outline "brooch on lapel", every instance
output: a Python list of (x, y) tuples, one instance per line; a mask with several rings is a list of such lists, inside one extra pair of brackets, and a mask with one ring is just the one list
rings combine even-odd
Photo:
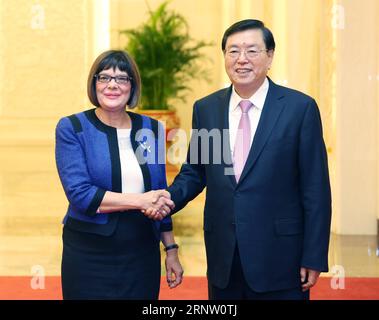
[(143, 148), (144, 151), (143, 152), (144, 156), (147, 156), (147, 152), (151, 153), (151, 146), (147, 144), (147, 137), (143, 137), (142, 141), (138, 141), (139, 145)]

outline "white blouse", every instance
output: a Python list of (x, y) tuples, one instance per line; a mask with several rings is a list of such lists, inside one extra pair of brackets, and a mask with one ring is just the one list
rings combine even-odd
[(117, 129), (117, 133), (118, 143), (120, 158), (121, 167), (122, 187), (122, 193), (141, 193), (145, 192), (145, 190), (142, 172), (132, 147), (130, 135), (131, 135), (131, 129)]

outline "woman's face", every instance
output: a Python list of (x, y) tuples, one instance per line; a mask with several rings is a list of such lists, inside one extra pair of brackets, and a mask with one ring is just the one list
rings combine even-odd
[[(117, 68), (116, 69), (110, 68), (102, 71), (98, 73), (96, 81), (96, 89), (97, 99), (101, 107), (102, 108), (107, 111), (115, 111), (124, 110), (128, 101), (130, 97), (132, 85), (129, 79), (129, 75), (125, 72), (121, 71)], [(107, 77), (117, 77), (111, 79), (107, 83)]]

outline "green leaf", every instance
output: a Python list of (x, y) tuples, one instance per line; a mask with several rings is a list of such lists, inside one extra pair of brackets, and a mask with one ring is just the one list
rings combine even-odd
[(140, 71), (142, 82), (142, 109), (162, 109), (166, 110), (172, 108), (170, 101), (178, 100), (185, 101), (186, 93), (191, 90), (188, 86), (191, 79), (199, 79), (205, 81), (209, 81), (208, 72), (210, 70), (201, 67), (200, 62), (212, 62), (212, 60), (204, 55), (201, 50), (206, 47), (212, 46), (213, 43), (202, 41), (196, 41), (190, 37), (188, 24), (183, 16), (167, 8), (169, 1), (165, 1), (155, 11), (149, 10), (149, 19), (136, 29), (130, 29), (122, 30), (119, 32), (127, 37), (127, 43), (124, 49), (135, 59)]

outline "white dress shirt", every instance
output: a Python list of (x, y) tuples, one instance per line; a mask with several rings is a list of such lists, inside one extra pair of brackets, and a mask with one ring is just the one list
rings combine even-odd
[(229, 135), (231, 151), (233, 156), (234, 149), (237, 132), (239, 123), (242, 113), (241, 109), (239, 106), (240, 100), (248, 100), (254, 105), (249, 109), (248, 114), (250, 122), (251, 131), (251, 135), (250, 148), (252, 143), (259, 121), (263, 108), (267, 95), (269, 87), (269, 82), (267, 77), (260, 88), (256, 91), (254, 95), (247, 99), (244, 99), (239, 96), (235, 90), (234, 86), (233, 86), (229, 104)]

